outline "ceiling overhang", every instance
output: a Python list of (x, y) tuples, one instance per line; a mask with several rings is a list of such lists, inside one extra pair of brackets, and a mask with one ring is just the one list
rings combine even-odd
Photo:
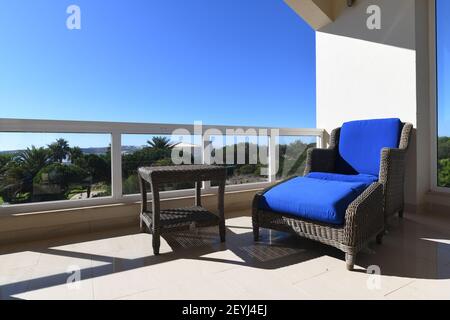
[(333, 22), (344, 7), (347, 6), (347, 0), (284, 0), (296, 13), (314, 29), (317, 30)]

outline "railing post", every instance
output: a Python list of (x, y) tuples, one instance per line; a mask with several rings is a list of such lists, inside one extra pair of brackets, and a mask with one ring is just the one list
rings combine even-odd
[(319, 135), (321, 136), (316, 136), (316, 144), (317, 148), (323, 148), (324, 143), (323, 140), (324, 142), (323, 138), (323, 134)]
[[(210, 136), (206, 134), (201, 136), (203, 137), (201, 138), (202, 142), (202, 164), (205, 164), (205, 158), (206, 160), (205, 151), (206, 150), (208, 145), (211, 144), (210, 137)], [(211, 188), (211, 181), (203, 181), (203, 189), (206, 191), (204, 192), (209, 192)]]
[(271, 129), (269, 132), (269, 146), (268, 144), (269, 152), (268, 166), (269, 178), (269, 182), (272, 182), (271, 183), (276, 181), (276, 176), (277, 172), (276, 160), (278, 162), (276, 149), (277, 141), (276, 142), (277, 135), (273, 135), (273, 133)]
[(321, 131), (320, 138), (320, 144), (319, 148), (327, 148), (327, 145), (329, 141), (328, 140), (328, 136), (325, 130), (324, 129)]
[(120, 200), (122, 197), (122, 165), (121, 144), (122, 146), (121, 139), (121, 132), (113, 132), (111, 136), (111, 165), (112, 173), (111, 171), (112, 179), (112, 196), (114, 200)]

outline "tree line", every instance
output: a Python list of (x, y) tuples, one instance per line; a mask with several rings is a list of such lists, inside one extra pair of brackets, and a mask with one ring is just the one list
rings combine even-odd
[(74, 190), (87, 193), (87, 197), (90, 197), (92, 185), (99, 183), (104, 184), (103, 194), (107, 194), (111, 179), (110, 148), (106, 154), (99, 155), (93, 154), (84, 154), (79, 147), (71, 147), (66, 139), (58, 139), (45, 147), (32, 147), (17, 152), (0, 154), (0, 196), (3, 202), (12, 203), (10, 204), (44, 201), (61, 200), (70, 198)]
[[(0, 154), (0, 201), (12, 204), (32, 202), (60, 200), (70, 199), (76, 195), (84, 194), (86, 198), (111, 195), (111, 151), (109, 146), (105, 154), (89, 154), (83, 153), (82, 149), (76, 146), (71, 147), (65, 139), (59, 139), (44, 147), (31, 147), (21, 151)], [(122, 154), (123, 194), (133, 194), (139, 192), (137, 169), (142, 166), (151, 166), (172, 165), (171, 155), (173, 147), (177, 146), (166, 137), (152, 137), (144, 147), (131, 153)], [(296, 141), (288, 145), (284, 144), (279, 146), (279, 169), (276, 175), (280, 178), (289, 175), (303, 173), (307, 149), (316, 145)], [(249, 182), (260, 177), (261, 169), (265, 166), (259, 161), (250, 161), (251, 157), (256, 157), (249, 151), (268, 147), (255, 145), (245, 142), (243, 148), (245, 152), (245, 164), (226, 165), (229, 178), (234, 178), (238, 181)], [(164, 186), (163, 190), (193, 188), (193, 183), (176, 183)], [(234, 159), (237, 164), (237, 150), (243, 149), (239, 144), (223, 146), (222, 152), (225, 157), (228, 148), (234, 148)]]
[(450, 187), (450, 137), (439, 137), (438, 140), (438, 185), (442, 187)]
[[(122, 159), (123, 181), (123, 190), (124, 194), (134, 194), (139, 192), (139, 187), (137, 173), (137, 168), (142, 166), (163, 165), (172, 165), (171, 156), (172, 149), (177, 145), (170, 143), (170, 140), (164, 137), (154, 137), (152, 141), (148, 141), (148, 146), (129, 154), (124, 155)], [(234, 144), (221, 147), (222, 161), (227, 171), (227, 177), (235, 183), (243, 183), (256, 182), (261, 180), (261, 169), (266, 166), (257, 159), (261, 147), (263, 152), (267, 152), (267, 146), (263, 146), (246, 142)], [(294, 175), (302, 175), (305, 167), (306, 153), (307, 149), (311, 147), (316, 147), (315, 143), (307, 144), (298, 140), (292, 143), (279, 145), (279, 168), (277, 174), (278, 178)], [(162, 190), (171, 190), (193, 188), (193, 183), (173, 183), (163, 186)], [(226, 155), (231, 148), (234, 156), (233, 164), (226, 164)], [(245, 154), (245, 160), (243, 164), (239, 164), (237, 154), (238, 150), (244, 150)], [(212, 152), (212, 156), (216, 158), (216, 148)], [(191, 163), (193, 163), (193, 150), (191, 150)], [(216, 185), (213, 180), (212, 185)]]

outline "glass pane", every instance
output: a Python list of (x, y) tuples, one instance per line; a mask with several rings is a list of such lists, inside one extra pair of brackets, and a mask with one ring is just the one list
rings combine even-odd
[(279, 159), (278, 164), (277, 179), (280, 180), (291, 176), (298, 175), (303, 176), (305, 168), (307, 150), (310, 148), (316, 147), (317, 143), (317, 137), (283, 136), (279, 136)]
[(437, 0), (437, 82), (438, 92), (437, 96), (438, 102), (438, 174), (438, 186), (450, 188), (450, 20), (447, 18), (450, 11), (450, 1), (446, 0)]
[(70, 134), (48, 133), (0, 133), (0, 201), (1, 205), (64, 200), (77, 200), (90, 198), (111, 196), (111, 172), (110, 135), (106, 134)]
[[(268, 136), (225, 136), (213, 135), (210, 137), (211, 145), (211, 156), (213, 164), (222, 165), (227, 168), (227, 185), (232, 185), (261, 182), (268, 182), (267, 172), (268, 146)], [(217, 186), (217, 182), (213, 181), (211, 183), (212, 186)]]
[[(137, 168), (144, 166), (163, 166), (179, 164), (201, 163), (201, 136), (189, 136), (185, 135), (179, 136), (165, 135), (126, 134), (122, 136), (122, 166), (123, 194), (127, 195), (140, 193), (137, 175)], [(194, 183), (186, 182), (164, 184), (160, 190), (164, 191), (186, 189), (194, 188)], [(147, 190), (150, 191), (150, 186), (147, 185)], [(185, 161), (182, 163), (178, 162)]]

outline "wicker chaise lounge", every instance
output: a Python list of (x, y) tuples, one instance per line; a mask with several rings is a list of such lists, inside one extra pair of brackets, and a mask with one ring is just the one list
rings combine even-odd
[(356, 254), (372, 239), (376, 238), (377, 243), (381, 243), (388, 217), (398, 212), (402, 217), (404, 205), (404, 180), (405, 158), (412, 128), (410, 123), (401, 123), (399, 119), (380, 119), (347, 122), (341, 127), (332, 131), (329, 149), (309, 149), (304, 177), (291, 177), (256, 194), (254, 198), (252, 218), (254, 239), (259, 240), (259, 227), (289, 232), (333, 246), (345, 252), (346, 267), (349, 271), (354, 268)]

